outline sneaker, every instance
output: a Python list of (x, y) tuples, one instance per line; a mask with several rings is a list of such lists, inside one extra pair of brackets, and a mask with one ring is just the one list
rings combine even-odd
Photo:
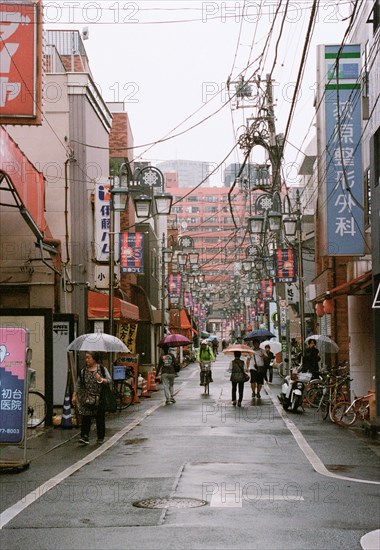
[(233, 401), (232, 404), (234, 406), (236, 406), (236, 401)]
[(79, 440), (79, 444), (80, 443), (84, 445), (89, 445), (89, 437), (87, 436), (81, 436)]
[(100, 445), (104, 443), (104, 439), (97, 439), (97, 444), (101, 444)]
[(170, 399), (171, 403), (176, 403), (176, 400), (173, 398)]
[(171, 400), (167, 399), (166, 401), (166, 405), (170, 405), (171, 404)]

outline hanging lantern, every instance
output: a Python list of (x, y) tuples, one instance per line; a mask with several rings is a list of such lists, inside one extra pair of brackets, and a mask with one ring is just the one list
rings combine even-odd
[(316, 313), (318, 317), (323, 317), (325, 312), (324, 311), (323, 303), (321, 302), (317, 303), (316, 302), (315, 309)]
[(332, 299), (325, 299), (323, 302), (323, 309), (326, 314), (332, 314), (334, 310), (334, 303)]

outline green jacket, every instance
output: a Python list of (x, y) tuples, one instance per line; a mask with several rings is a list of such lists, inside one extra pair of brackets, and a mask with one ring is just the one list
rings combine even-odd
[(204, 350), (202, 347), (198, 348), (196, 355), (196, 361), (199, 362), (207, 362), (211, 361), (211, 362), (215, 361), (215, 357), (213, 352), (210, 346), (207, 346)]

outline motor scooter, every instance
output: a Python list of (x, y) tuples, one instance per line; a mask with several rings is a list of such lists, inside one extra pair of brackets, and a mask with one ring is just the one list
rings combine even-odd
[(285, 377), (282, 385), (281, 392), (278, 398), (285, 411), (289, 409), (293, 412), (296, 412), (298, 408), (303, 406), (302, 405), (307, 384), (310, 382), (312, 376), (311, 373), (304, 373), (293, 371), (291, 374)]

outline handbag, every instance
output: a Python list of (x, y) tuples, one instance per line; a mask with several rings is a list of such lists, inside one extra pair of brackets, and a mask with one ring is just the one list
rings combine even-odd
[(109, 384), (105, 384), (102, 390), (102, 403), (104, 407), (104, 411), (114, 413), (117, 411), (117, 401), (115, 396)]
[[(244, 383), (249, 381), (250, 380), (250, 376), (245, 372), (240, 364), (238, 365), (242, 372), (244, 377), (243, 380)], [(232, 374), (230, 380), (232, 381)]]
[(83, 405), (84, 405), (89, 408), (94, 408), (98, 407), (99, 403), (100, 397), (99, 395), (92, 394), (86, 391), (85, 396), (84, 394)]

